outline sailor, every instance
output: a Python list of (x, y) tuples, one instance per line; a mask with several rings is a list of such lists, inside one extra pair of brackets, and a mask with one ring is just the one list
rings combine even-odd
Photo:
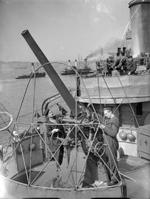
[(71, 64), (71, 60), (69, 58), (68, 62), (68, 66), (71, 67), (72, 65)]
[(42, 152), (43, 157), (43, 161), (45, 161), (48, 157), (48, 148), (47, 150), (49, 142), (48, 137), (48, 135), (51, 131), (52, 130), (50, 124), (49, 125), (50, 121), (49, 118), (53, 116), (53, 113), (49, 111), (48, 107), (46, 107), (46, 108), (43, 115), (37, 118), (37, 125), (38, 129), (40, 132), (41, 137), (40, 140), (40, 148)]
[[(81, 140), (82, 138), (81, 145), (84, 152), (87, 157), (85, 170), (84, 177), (82, 184), (82, 187), (93, 187), (93, 185), (97, 180), (98, 182), (98, 164), (100, 160), (99, 156), (96, 155), (93, 150), (95, 143), (102, 142), (100, 134), (101, 129), (95, 130), (94, 125), (94, 116), (92, 111), (89, 111), (87, 117), (82, 121), (83, 125), (84, 123), (83, 128), (84, 137), (82, 133), (81, 134)], [(96, 131), (96, 136), (94, 136), (95, 134)]]
[(105, 76), (109, 73), (108, 72), (107, 64), (103, 66), (102, 75)]
[(84, 125), (83, 132), (84, 130), (84, 134), (86, 137), (89, 133), (89, 137), (87, 137), (87, 139), (84, 137), (82, 137), (81, 145), (84, 152), (87, 157), (85, 170), (83, 182), (82, 183), (82, 187), (86, 188), (91, 187), (93, 187), (94, 182), (97, 181), (98, 181), (98, 164), (99, 158), (95, 156), (93, 152), (92, 152), (88, 150), (92, 147), (92, 143), (91, 138), (93, 133), (94, 133), (91, 128), (87, 126), (86, 128)]
[(136, 64), (131, 55), (128, 59), (128, 72), (129, 70), (128, 75), (131, 75), (136, 74), (137, 65)]
[(66, 136), (63, 125), (62, 126), (61, 122), (57, 116), (53, 114), (53, 112), (49, 110), (48, 114), (48, 118), (50, 126), (50, 134), (51, 134), (50, 136), (51, 148), (54, 144), (55, 146), (55, 151), (52, 152), (56, 153), (55, 152), (59, 146), (59, 152), (58, 161), (59, 165), (57, 166), (60, 166), (62, 164), (64, 152), (64, 148), (63, 144), (62, 144)]
[(119, 70), (118, 71), (121, 75), (126, 74), (127, 70), (127, 60), (126, 53), (126, 49), (124, 46), (123, 51), (122, 53), (121, 48), (118, 48), (118, 51), (116, 55), (116, 60), (114, 64), (113, 65), (113, 69)]
[(112, 185), (116, 184), (121, 180), (120, 177), (118, 169), (117, 160), (117, 152), (119, 145), (118, 146), (118, 141), (116, 137), (119, 129), (119, 121), (117, 117), (113, 114), (111, 107), (105, 107), (104, 110), (105, 123), (104, 124), (100, 124), (99, 126), (102, 130), (104, 133), (104, 145), (105, 143), (107, 147), (106, 147), (104, 159), (104, 166), (106, 171), (107, 177), (107, 185)]
[(76, 59), (75, 60), (74, 65), (77, 70), (78, 67), (78, 63)]
[(102, 67), (100, 63), (100, 61), (96, 61), (96, 68), (97, 72), (101, 73), (102, 71)]
[(124, 57), (123, 55), (119, 61), (119, 59), (116, 61), (117, 65), (116, 63), (115, 68), (119, 71), (121, 75), (126, 74), (127, 70), (127, 58), (124, 54)]
[(120, 74), (120, 62), (122, 57), (121, 52), (121, 48), (118, 48), (118, 49), (115, 60), (114, 64), (112, 66), (113, 69), (117, 69), (119, 72)]
[(108, 74), (108, 76), (111, 76), (113, 68), (112, 67), (113, 64), (112, 63), (109, 57), (106, 61), (107, 68)]
[(121, 74), (126, 74), (127, 72), (127, 58), (124, 54), (124, 56), (122, 56), (121, 63), (120, 62), (121, 68)]
[(40, 148), (42, 152), (43, 160), (44, 162), (47, 158), (47, 143), (48, 145), (47, 140), (48, 142), (47, 138), (48, 128), (47, 123), (48, 121), (46, 115), (42, 115), (44, 116), (40, 116), (37, 121), (37, 129), (40, 133)]
[(66, 116), (67, 112), (67, 110), (62, 106), (58, 103), (57, 104), (58, 108), (62, 115), (62, 116)]

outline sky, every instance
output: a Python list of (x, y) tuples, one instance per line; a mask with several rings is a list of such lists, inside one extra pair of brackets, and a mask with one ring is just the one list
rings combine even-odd
[(130, 18), (128, 4), (130, 0), (0, 0), (0, 61), (37, 61), (37, 60), (20, 33), (27, 28), (49, 60), (60, 60), (77, 59), (79, 56), (84, 58), (89, 54), (96, 49), (104, 46), (111, 40), (118, 38), (122, 38), (125, 30)]

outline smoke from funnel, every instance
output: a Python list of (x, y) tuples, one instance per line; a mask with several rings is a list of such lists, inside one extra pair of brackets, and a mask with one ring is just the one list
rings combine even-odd
[[(105, 45), (103, 48), (101, 47), (98, 49), (89, 54), (85, 59), (85, 60), (98, 56), (98, 55), (103, 56), (104, 56), (105, 52), (107, 54), (113, 53), (114, 55), (116, 52), (117, 47), (122, 45), (122, 40), (118, 38), (111, 38)], [(121, 47), (119, 51), (121, 54)]]
[(103, 55), (103, 49), (101, 48), (98, 49), (89, 54), (85, 59), (86, 60), (90, 58), (94, 57), (98, 55)]

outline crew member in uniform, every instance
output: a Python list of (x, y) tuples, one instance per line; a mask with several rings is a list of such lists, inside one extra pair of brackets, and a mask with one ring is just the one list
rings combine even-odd
[(49, 110), (47, 115), (49, 123), (49, 126), (51, 137), (50, 136), (52, 143), (56, 141), (58, 146), (57, 145), (56, 151), (59, 146), (59, 151), (58, 162), (60, 166), (61, 166), (63, 159), (64, 151), (64, 147), (62, 143), (66, 136), (63, 125), (61, 125), (61, 122), (57, 116), (53, 114), (53, 112)]
[[(82, 138), (81, 145), (84, 152), (87, 157), (85, 170), (84, 174), (84, 178), (82, 182), (82, 187), (93, 187), (93, 185), (97, 180), (98, 182), (98, 164), (100, 160), (99, 156), (98, 155), (94, 153), (94, 147), (96, 143), (101, 143), (103, 142), (102, 137), (102, 131), (99, 127), (99, 129), (97, 129), (97, 120), (95, 120), (94, 115), (92, 111), (90, 111), (89, 113), (88, 111), (87, 117), (84, 119), (82, 128), (84, 135), (84, 137), (81, 132), (81, 140)], [(94, 126), (96, 122), (96, 129)], [(95, 134), (96, 132), (96, 136)], [(89, 150), (90, 148), (90, 152)]]
[[(107, 185), (110, 186), (116, 184), (120, 181), (120, 176), (118, 172), (117, 163), (117, 158), (118, 142), (116, 137), (119, 129), (119, 121), (117, 117), (112, 113), (111, 107), (107, 107), (105, 108), (104, 109), (104, 121), (101, 116), (98, 121), (95, 124), (94, 118), (88, 117), (90, 118), (86, 118), (86, 122), (83, 126), (83, 131), (85, 136), (82, 136), (82, 148), (86, 156), (87, 155), (88, 155), (87, 159), (82, 187), (89, 187), (101, 185), (104, 183), (98, 179), (98, 163), (101, 162), (103, 163), (106, 173), (107, 181)], [(99, 143), (103, 145), (104, 149), (104, 153), (97, 154), (97, 151), (96, 153), (91, 150), (89, 152), (89, 148), (95, 147), (95, 143)], [(98, 128), (91, 128), (93, 127), (98, 124)], [(96, 132), (96, 136), (93, 142), (93, 138)], [(93, 125), (90, 125), (91, 121)], [(87, 139), (84, 137), (87, 136)]]
[(104, 124), (100, 124), (100, 128), (101, 128), (104, 134), (103, 136), (104, 140), (104, 144), (106, 144), (105, 155), (103, 160), (105, 164), (104, 165), (106, 170), (107, 178), (107, 185), (112, 185), (116, 184), (121, 180), (120, 177), (117, 166), (117, 151), (119, 146), (118, 142), (117, 137), (116, 138), (119, 128), (119, 121), (117, 117), (113, 114), (111, 107), (107, 107), (103, 109), (105, 110), (104, 111), (105, 122)]
[[(55, 152), (59, 146), (59, 152), (58, 150), (59, 155), (58, 156), (58, 160), (59, 166), (61, 166), (63, 159), (64, 152), (64, 148), (63, 143), (62, 145), (63, 140), (66, 136), (63, 126), (59, 120), (59, 119), (47, 106), (43, 116), (42, 117), (41, 116), (39, 120), (40, 124), (41, 122), (44, 124), (39, 126), (41, 127), (40, 130), (41, 136), (42, 136), (48, 146), (50, 147), (51, 153), (50, 154), (49, 150), (48, 152), (52, 161), (55, 158), (51, 158), (51, 154), (52, 153), (56, 153)], [(41, 148), (43, 155), (43, 160), (45, 160), (47, 158), (49, 158), (45, 156), (48, 156), (47, 152), (45, 149), (45, 144), (41, 139), (40, 141)], [(53, 146), (54, 144), (55, 146), (55, 147)]]
[[(95, 156), (94, 155), (91, 151), (89, 153), (86, 145), (86, 142), (82, 141), (81, 143), (83, 151), (84, 151), (85, 155), (88, 155), (86, 162), (85, 172), (84, 174), (84, 178), (82, 183), (82, 187), (92, 187), (92, 184), (96, 181), (98, 180), (98, 158)], [(89, 133), (90, 128), (89, 130), (88, 126), (87, 129), (84, 126), (84, 131), (85, 135), (87, 130)], [(86, 140), (90, 142), (90, 139), (86, 138), (89, 140)], [(89, 145), (91, 144), (89, 143), (88, 143)], [(84, 137), (83, 139), (85, 139)]]

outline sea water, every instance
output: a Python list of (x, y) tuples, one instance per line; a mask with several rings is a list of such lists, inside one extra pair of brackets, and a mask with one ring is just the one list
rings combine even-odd
[[(0, 78), (0, 108), (4, 110), (5, 109), (11, 114), (13, 115), (13, 118), (17, 118), (18, 113), (20, 109), (20, 113), (19, 116), (25, 124), (29, 122), (31, 118), (30, 118), (34, 110), (41, 112), (41, 110), (42, 102), (47, 98), (54, 95), (58, 92), (55, 86), (48, 76), (47, 74), (45, 78), (41, 78), (31, 79), (30, 83), (29, 84), (29, 79), (25, 79), (5, 78)], [(68, 89), (74, 89), (76, 84), (76, 80), (75, 76), (61, 76), (58, 72), (58, 74)], [(3, 143), (7, 142), (8, 136), (9, 138), (9, 133), (7, 132), (0, 132), (0, 144)]]

